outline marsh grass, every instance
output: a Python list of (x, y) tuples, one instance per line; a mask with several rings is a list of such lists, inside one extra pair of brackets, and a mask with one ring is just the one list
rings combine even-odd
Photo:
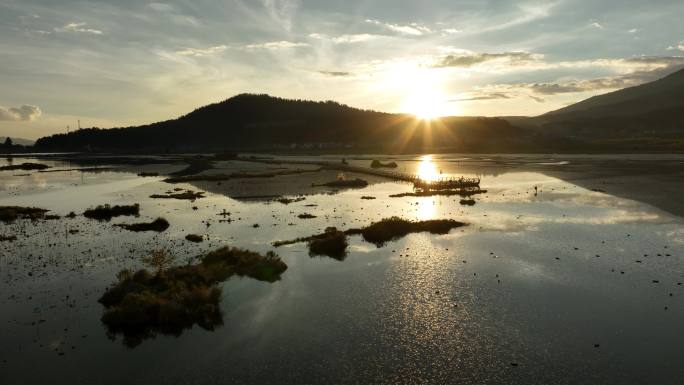
[(204, 198), (204, 192), (196, 192), (189, 190), (181, 192), (172, 192), (165, 194), (154, 194), (150, 196), (150, 198), (157, 199), (170, 199), (187, 200), (194, 201), (201, 198)]
[(364, 240), (374, 244), (379, 247), (390, 241), (399, 239), (411, 233), (428, 232), (432, 234), (447, 234), (451, 229), (464, 226), (465, 223), (453, 220), (446, 219), (419, 221), (411, 221), (396, 217), (390, 217), (360, 229), (347, 230), (347, 235), (361, 234)]
[(419, 197), (442, 196), (459, 196), (464, 198), (469, 197), (473, 195), (487, 193), (487, 190), (482, 189), (478, 188), (458, 188), (460, 189), (438, 190), (429, 190), (410, 192), (403, 193), (390, 195), (391, 198), (412, 197)]
[(139, 216), (140, 208), (139, 204), (129, 205), (120, 205), (110, 206), (109, 204), (105, 204), (86, 210), (82, 215), (88, 218), (100, 220), (105, 221), (110, 221), (113, 217), (126, 216)]
[(119, 224), (113, 225), (127, 230), (136, 232), (151, 231), (162, 232), (166, 230), (170, 226), (169, 222), (165, 219), (160, 217), (149, 223), (123, 224)]
[(190, 234), (186, 235), (185, 239), (191, 242), (198, 243), (204, 242), (203, 241), (204, 239), (202, 235), (193, 234)]
[(348, 246), (347, 235), (343, 232), (334, 227), (327, 227), (325, 233), (318, 237), (308, 240), (309, 254), (311, 256), (324, 255), (339, 260), (344, 260), (346, 256), (346, 250)]
[[(322, 234), (299, 238), (291, 240), (273, 242), (273, 246), (278, 247), (303, 242), (308, 242), (310, 254), (319, 255), (326, 255), (334, 257), (327, 252), (329, 250), (337, 251), (341, 249), (342, 245), (340, 233), (345, 235), (344, 242), (346, 243), (346, 236), (353, 235), (361, 235), (365, 241), (372, 243), (381, 248), (387, 242), (399, 239), (411, 233), (428, 232), (434, 234), (447, 234), (451, 229), (467, 225), (465, 223), (453, 220), (445, 219), (421, 221), (411, 221), (396, 217), (390, 217), (374, 223), (366, 227), (358, 229), (349, 229), (345, 231), (339, 231), (334, 228), (329, 228)], [(312, 251), (312, 244), (315, 249)], [(344, 248), (346, 251), (346, 244)]]
[(44, 164), (34, 163), (23, 163), (21, 164), (4, 166), (0, 167), (0, 171), (21, 170), (25, 171), (38, 170), (44, 170), (50, 168), (50, 167)]
[[(154, 268), (157, 272), (151, 272), (145, 269), (136, 271), (124, 270), (117, 275), (117, 281), (102, 296), (99, 301), (106, 309), (101, 319), (107, 328), (110, 338), (115, 339), (117, 334), (122, 334), (124, 344), (129, 347), (135, 347), (148, 338), (153, 338), (158, 334), (180, 335), (184, 330), (191, 328), (196, 324), (207, 330), (213, 330), (224, 322), (220, 306), (221, 290), (219, 284), (234, 275), (245, 276), (268, 282), (278, 281), (287, 267), (278, 256), (271, 252), (264, 255), (241, 249), (229, 247), (224, 247), (197, 258), (200, 263), (171, 267), (166, 266), (172, 258), (165, 250), (160, 250), (145, 258), (146, 263)], [(149, 263), (160, 260), (160, 255), (163, 264)]]
[(371, 168), (397, 168), (398, 166), (396, 162), (392, 161), (391, 161), (387, 163), (383, 163), (380, 161), (376, 159), (371, 162)]
[(8, 206), (0, 206), (0, 221), (4, 222), (9, 223), (13, 222), (18, 219), (28, 219), (33, 220), (42, 219), (49, 210), (32, 207)]

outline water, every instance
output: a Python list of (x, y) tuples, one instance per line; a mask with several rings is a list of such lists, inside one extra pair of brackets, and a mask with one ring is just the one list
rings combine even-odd
[[(482, 187), (488, 189), (472, 207), (459, 205), (459, 197), (389, 198), (391, 194), (411, 191), (411, 185), (377, 180), (366, 189), (331, 192), (314, 188), (305, 200), (288, 205), (260, 200), (235, 200), (219, 192), (242, 188), (269, 193), (284, 181), (316, 178), (305, 174), (271, 179), (170, 185), (157, 178), (136, 177), (139, 170), (176, 170), (183, 165), (156, 165), (95, 173), (72, 171), (48, 173), (0, 172), (0, 205), (40, 206), (62, 215), (98, 204), (141, 203), (141, 218), (120, 217), (105, 223), (82, 218), (0, 224), (0, 234), (17, 234), (17, 242), (0, 242), (0, 384), (232, 383), (414, 383), (677, 384), (682, 377), (681, 353), (684, 312), (684, 231), (683, 218), (642, 202), (588, 189), (555, 176), (588, 165), (605, 164), (604, 173), (611, 176), (618, 167), (605, 159), (588, 157), (504, 157), (456, 155), (431, 157), (395, 157), (400, 171), (417, 172), (434, 177), (457, 175), (482, 177)], [(111, 341), (99, 319), (104, 308), (96, 301), (122, 268), (140, 268), (140, 258), (156, 248), (167, 247), (180, 262), (226, 244), (263, 252), (275, 250), (289, 266), (279, 282), (270, 284), (247, 278), (232, 278), (223, 284), (223, 326), (212, 332), (196, 327), (176, 337), (159, 335), (130, 350), (119, 337)], [(416, 220), (451, 218), (469, 223), (447, 235), (413, 234), (380, 248), (352, 236), (346, 260), (308, 256), (305, 243), (275, 249), (270, 242), (317, 234), (329, 225), (344, 229), (360, 227), (393, 215)], [(165, 233), (130, 233), (111, 224), (148, 220), (164, 215), (172, 225)], [(194, 202), (148, 198), (176, 187), (208, 191), (207, 197)], [(197, 245), (183, 240), (188, 233), (204, 234), (209, 240)], [(677, 156), (639, 160), (681, 165)], [(349, 158), (350, 164), (367, 166), (366, 157)], [(230, 212), (233, 223), (220, 223), (222, 210)], [(300, 213), (312, 213), (318, 218), (299, 220)], [(245, 165), (225, 163), (222, 168), (240, 168)], [(58, 162), (51, 165), (67, 169), (75, 166)]]

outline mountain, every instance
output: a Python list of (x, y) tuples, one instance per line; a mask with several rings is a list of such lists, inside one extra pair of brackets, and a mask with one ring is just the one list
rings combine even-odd
[(580, 102), (526, 121), (514, 117), (508, 120), (513, 124), (523, 126), (536, 127), (537, 132), (541, 134), (575, 139), (601, 146), (615, 146), (619, 148), (624, 146), (637, 150), (659, 149), (684, 150), (684, 68), (656, 81), (589, 98)]
[(227, 151), (297, 149), (339, 149), (361, 151), (411, 152), (428, 150), (471, 151), (495, 152), (508, 150), (520, 146), (523, 131), (502, 119), (450, 117), (431, 122), (418, 120), (412, 116), (357, 109), (331, 101), (323, 102), (284, 99), (265, 95), (241, 94), (221, 102), (203, 107), (176, 119), (137, 127), (106, 129), (93, 128), (41, 138), (36, 143), (36, 149), (40, 151), (151, 151)]
[[(35, 142), (32, 140), (20, 138), (10, 137), (14, 145), (28, 146), (32, 146)], [(0, 144), (5, 142), (5, 141), (7, 137), (0, 136)]]

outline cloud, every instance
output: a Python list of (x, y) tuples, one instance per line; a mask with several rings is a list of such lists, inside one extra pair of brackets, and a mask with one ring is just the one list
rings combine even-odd
[(37, 119), (42, 113), (39, 107), (35, 106), (27, 105), (23, 105), (20, 107), (9, 107), (9, 108), (0, 106), (0, 121), (33, 121)]
[(324, 75), (332, 77), (347, 77), (352, 76), (352, 73), (344, 71), (318, 71), (318, 73)]
[(292, 22), (301, 2), (297, 0), (260, 0), (272, 19), (282, 26), (285, 30), (290, 31), (292, 27)]
[(432, 66), (437, 68), (446, 67), (471, 67), (483, 63), (493, 61), (504, 61), (513, 64), (519, 64), (533, 62), (543, 59), (543, 55), (526, 52), (484, 53), (465, 52), (467, 53), (448, 55), (442, 58)]
[(633, 28), (627, 31), (627, 32), (631, 34), (633, 34), (639, 32), (639, 29), (635, 28)]
[(104, 33), (100, 30), (95, 29), (86, 27), (86, 23), (80, 22), (71, 22), (60, 28), (55, 28), (55, 32), (65, 32), (86, 33), (100, 35)]
[(148, 6), (149, 7), (154, 10), (160, 12), (169, 12), (174, 11), (174, 7), (171, 4), (154, 2), (153, 3), (149, 3)]
[(391, 31), (406, 35), (419, 36), (426, 34), (432, 33), (434, 31), (426, 26), (416, 23), (412, 23), (403, 25), (383, 22), (378, 20), (372, 19), (366, 19), (365, 22), (382, 27)]
[(214, 55), (222, 52), (226, 50), (228, 46), (222, 45), (214, 46), (207, 48), (202, 49), (194, 48), (187, 48), (182, 50), (176, 51), (176, 54), (183, 56), (201, 57)]
[(660, 58), (643, 57), (643, 58), (624, 59), (625, 62), (642, 63), (657, 63), (661, 65), (666, 62), (667, 64), (663, 66), (644, 69), (613, 76), (581, 80), (572, 80), (560, 82), (542, 83), (524, 83), (509, 85), (509, 88), (522, 88), (527, 89), (538, 95), (551, 95), (582, 92), (589, 92), (609, 90), (615, 90), (639, 85), (659, 79), (683, 67), (684, 67), (684, 57)]
[(309, 35), (310, 38), (320, 40), (329, 40), (335, 44), (350, 44), (364, 42), (372, 40), (380, 37), (379, 35), (367, 34), (347, 34), (334, 37), (331, 37), (324, 34), (313, 33)]
[(249, 49), (263, 49), (274, 50), (296, 48), (309, 46), (308, 43), (299, 42), (281, 41), (273, 41), (275, 42), (258, 43), (245, 45), (244, 48)]
[(461, 97), (454, 99), (450, 100), (450, 102), (478, 101), (490, 100), (505, 99), (510, 99), (514, 96), (508, 93), (498, 92), (471, 92)]
[(602, 30), (606, 28), (601, 24), (598, 22), (593, 22), (589, 24), (591, 25), (589, 26)]
[(684, 41), (682, 41), (676, 46), (670, 46), (666, 49), (671, 51), (673, 50), (677, 50), (684, 51)]

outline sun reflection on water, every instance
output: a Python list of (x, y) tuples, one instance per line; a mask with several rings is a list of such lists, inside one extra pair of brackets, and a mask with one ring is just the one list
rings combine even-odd
[(428, 220), (435, 219), (437, 210), (437, 206), (438, 204), (434, 197), (429, 198), (424, 198), (417, 202), (416, 212), (416, 216), (418, 220)]
[(431, 182), (439, 179), (439, 173), (435, 164), (432, 160), (432, 155), (426, 155), (421, 157), (421, 161), (418, 165), (417, 171), (418, 177), (425, 181)]

